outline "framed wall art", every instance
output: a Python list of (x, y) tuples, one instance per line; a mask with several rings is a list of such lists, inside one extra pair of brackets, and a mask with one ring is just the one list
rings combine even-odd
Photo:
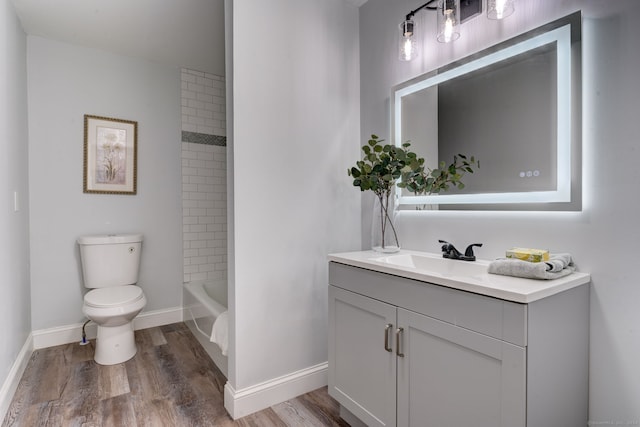
[(120, 194), (135, 195), (137, 191), (137, 122), (133, 121), (89, 115), (84, 115), (84, 165), (83, 188), (84, 193)]

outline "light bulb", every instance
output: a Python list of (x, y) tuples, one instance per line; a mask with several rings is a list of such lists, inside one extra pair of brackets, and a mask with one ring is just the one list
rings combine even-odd
[(497, 19), (502, 19), (503, 17), (505, 6), (505, 0), (496, 0), (496, 15)]
[(515, 10), (514, 4), (515, 0), (488, 0), (487, 15), (488, 19), (500, 20), (505, 18), (511, 15)]
[(438, 4), (438, 29), (437, 40), (445, 44), (458, 39), (460, 35), (459, 30), (459, 0), (440, 0)]
[(455, 23), (451, 16), (451, 11), (446, 11), (445, 14), (444, 33), (443, 31), (444, 41), (446, 43), (451, 42), (454, 31), (454, 27)]
[(404, 44), (402, 51), (402, 55), (404, 60), (408, 61), (412, 59), (413, 59), (414, 55), (413, 54), (413, 44), (411, 38), (410, 39), (409, 37), (405, 39)]
[(418, 56), (417, 42), (414, 31), (414, 24), (412, 20), (408, 20), (403, 22), (400, 26), (399, 53), (399, 59), (402, 61), (410, 61)]

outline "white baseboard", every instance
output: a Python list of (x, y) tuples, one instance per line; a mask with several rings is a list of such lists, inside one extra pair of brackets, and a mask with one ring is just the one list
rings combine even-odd
[(182, 306), (171, 308), (151, 311), (142, 313), (134, 319), (134, 330), (145, 329), (174, 323), (183, 322), (183, 310)]
[[(34, 349), (38, 349), (76, 342), (80, 342), (82, 337), (82, 323), (52, 328), (37, 330), (32, 332)], [(176, 307), (172, 308), (143, 312), (134, 319), (134, 329), (139, 330), (183, 321), (182, 307)], [(96, 337), (97, 326), (92, 322), (87, 325), (85, 329), (88, 339), (92, 339)]]
[(33, 342), (33, 337), (31, 333), (29, 335), (11, 368), (7, 377), (0, 389), (0, 420), (4, 419), (8, 410), (16, 390), (28, 363), (29, 360), (34, 349)]
[(327, 374), (328, 364), (326, 362), (281, 377), (239, 390), (234, 389), (229, 382), (225, 385), (224, 404), (227, 411), (234, 420), (285, 401), (327, 385)]

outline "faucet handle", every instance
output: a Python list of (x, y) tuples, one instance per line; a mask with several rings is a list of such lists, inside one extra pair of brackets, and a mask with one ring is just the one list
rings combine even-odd
[(468, 246), (465, 251), (465, 257), (472, 258), (475, 260), (475, 256), (473, 251), (473, 247), (475, 246), (477, 247), (481, 247), (483, 246), (482, 243), (473, 243)]
[(443, 255), (444, 258), (456, 259), (460, 258), (462, 254), (456, 249), (454, 245), (448, 242), (443, 240), (439, 240), (439, 243), (443, 244), (441, 248)]
[(443, 245), (442, 246), (441, 248), (442, 252), (449, 253), (451, 252), (454, 247), (452, 244), (444, 240), (439, 239), (438, 242)]

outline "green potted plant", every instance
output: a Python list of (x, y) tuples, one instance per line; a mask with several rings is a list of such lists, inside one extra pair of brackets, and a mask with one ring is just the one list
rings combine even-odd
[(374, 211), (374, 222), (372, 230), (380, 238), (372, 242), (373, 249), (382, 252), (394, 252), (399, 250), (400, 246), (392, 215), (393, 206), (389, 205), (390, 197), (396, 185), (417, 194), (429, 194), (438, 193), (448, 190), (452, 185), (461, 190), (464, 186), (461, 180), (466, 173), (473, 173), (473, 167), (480, 164), (473, 158), (460, 154), (454, 156), (454, 160), (448, 167), (445, 162), (440, 162), (439, 167), (435, 169), (424, 168), (425, 160), (409, 149), (410, 143), (406, 142), (400, 147), (389, 144), (383, 144), (384, 140), (373, 134), (366, 144), (362, 147), (363, 158), (348, 170), (348, 175), (353, 177), (353, 185), (359, 187), (361, 191), (373, 191), (376, 197), (376, 205)]

